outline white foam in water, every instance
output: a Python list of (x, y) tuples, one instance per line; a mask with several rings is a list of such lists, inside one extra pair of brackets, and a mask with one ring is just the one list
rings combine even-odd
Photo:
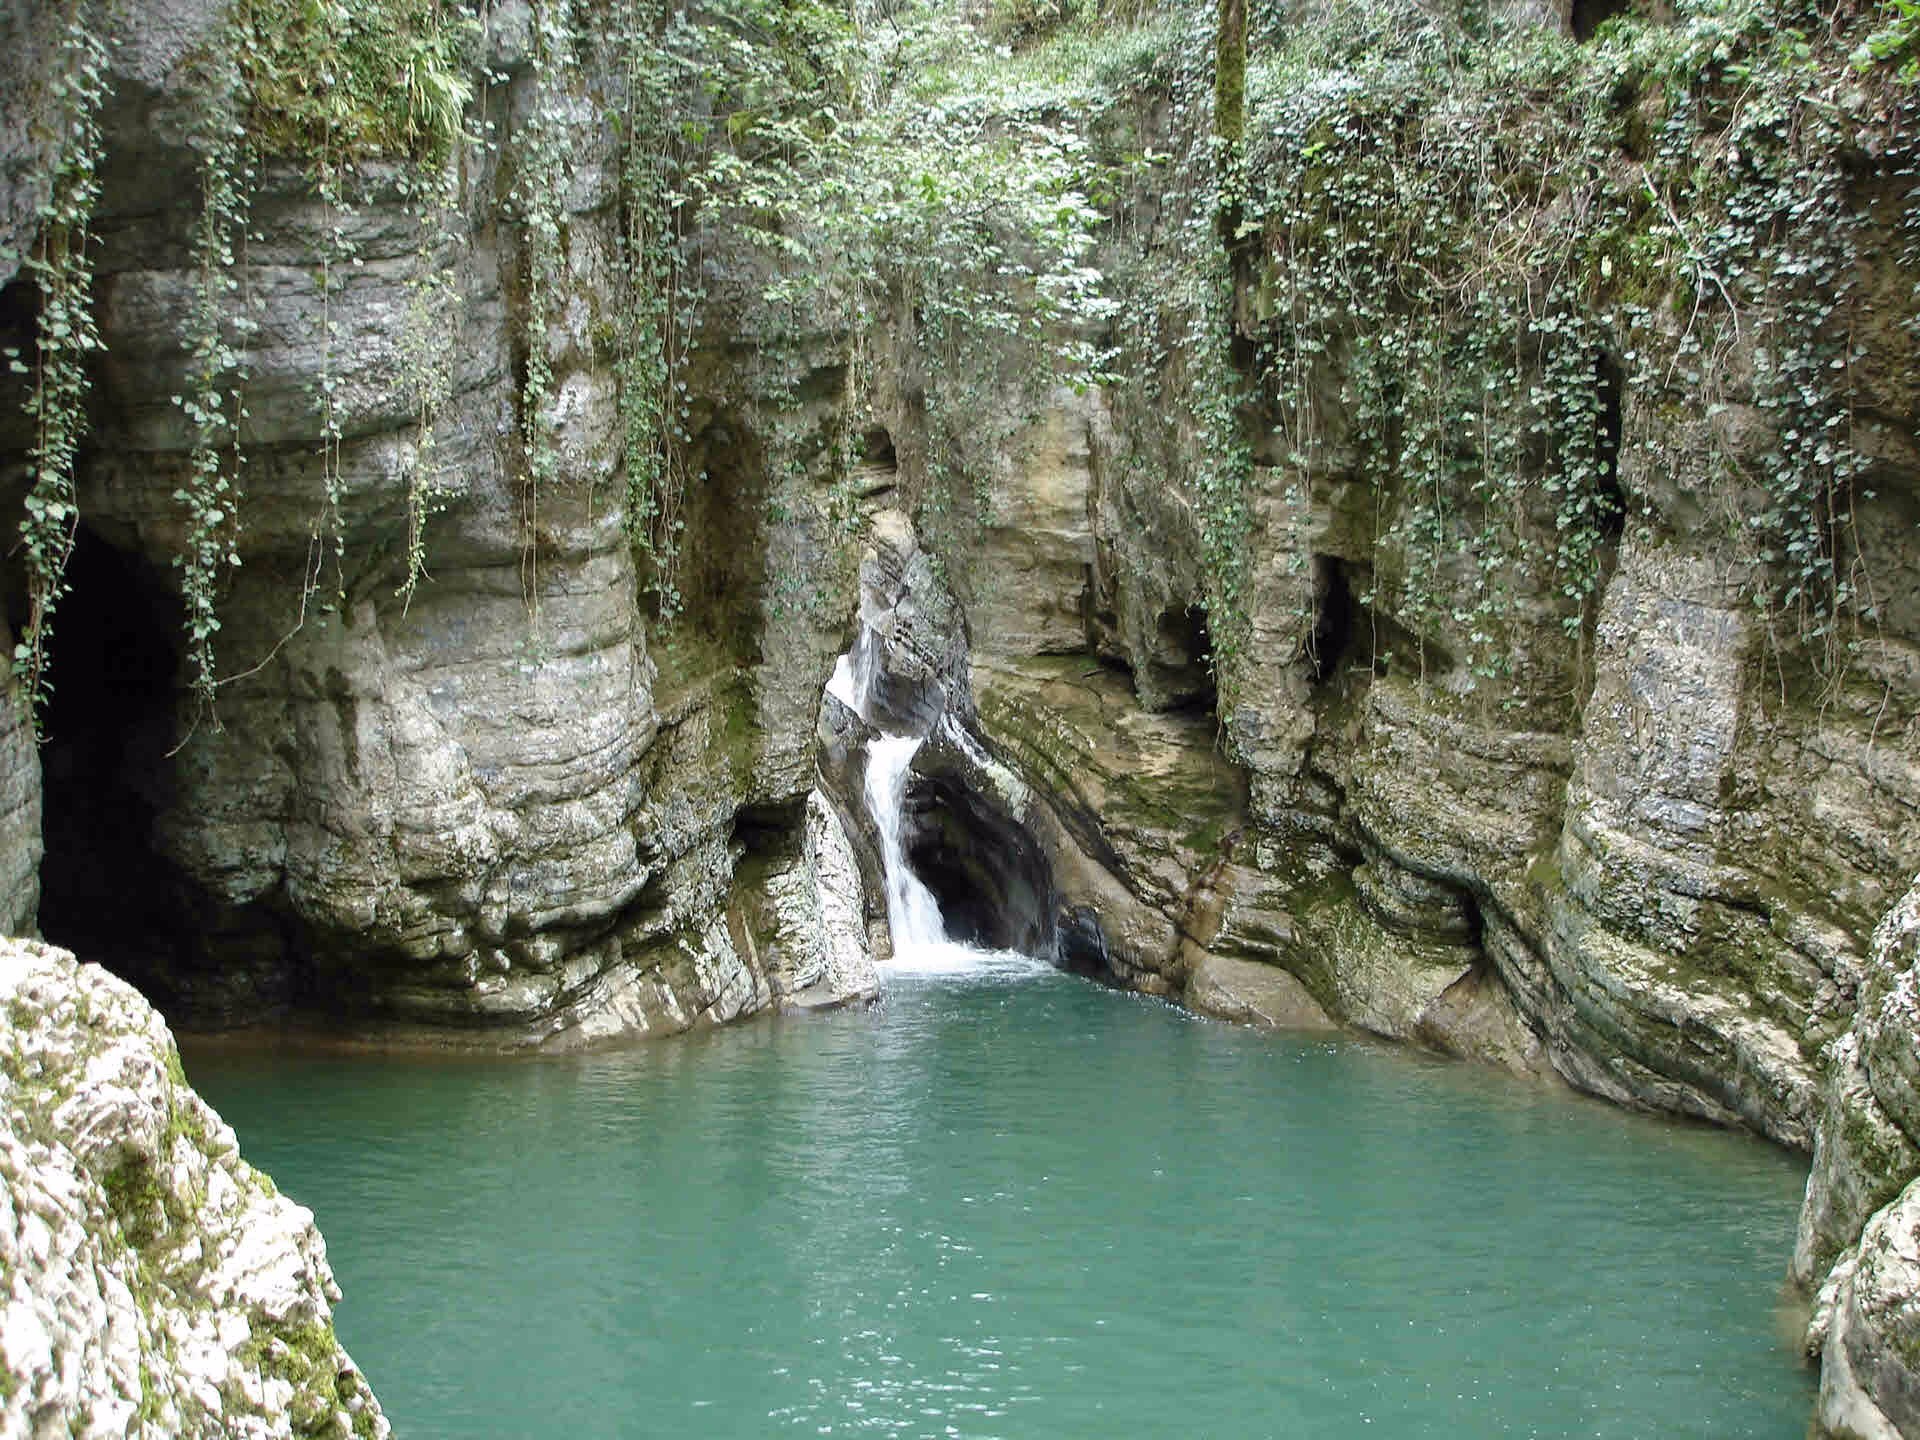
[(982, 949), (945, 939), (937, 942), (896, 949), (893, 958), (877, 967), (889, 975), (948, 978), (1003, 979), (1054, 973), (1054, 967), (1047, 961), (1015, 951)]

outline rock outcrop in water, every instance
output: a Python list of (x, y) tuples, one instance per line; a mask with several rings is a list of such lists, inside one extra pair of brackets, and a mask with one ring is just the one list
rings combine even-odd
[(384, 1437), (391, 1430), (366, 1382), (335, 1338), (331, 1305), (340, 1299), (313, 1216), (240, 1158), (233, 1133), (187, 1084), (166, 1023), (129, 985), (52, 947), (9, 940), (0, 946), (0, 1297), (0, 1431), (10, 1436)]

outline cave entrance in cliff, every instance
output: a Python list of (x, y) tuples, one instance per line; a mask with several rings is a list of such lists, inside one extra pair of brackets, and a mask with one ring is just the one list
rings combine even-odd
[(938, 901), (949, 939), (987, 949), (1010, 950), (1036, 956), (1050, 956), (1054, 948), (1053, 895), (1050, 872), (1038, 846), (1027, 830), (953, 775), (914, 779), (905, 797), (902, 826), (904, 859)]
[(1355, 633), (1356, 604), (1345, 566), (1335, 557), (1315, 553), (1311, 559), (1311, 580), (1313, 591), (1313, 617), (1307, 640), (1307, 658), (1315, 683), (1324, 682), (1334, 674), (1351, 647)]
[(884, 426), (874, 425), (863, 433), (860, 454), (861, 461), (867, 466), (885, 470), (896, 470), (898, 463), (896, 446), (890, 430)]
[(1209, 615), (1204, 605), (1184, 605), (1167, 607), (1156, 619), (1153, 656), (1149, 662), (1154, 684), (1167, 699), (1169, 709), (1213, 713), (1217, 700)]
[(1570, 16), (1570, 25), (1576, 39), (1582, 42), (1591, 40), (1605, 21), (1630, 12), (1632, 0), (1573, 0)]
[(68, 588), (55, 615), (41, 757), (44, 804), (40, 928), (47, 939), (96, 960), (142, 987), (169, 968), (180, 920), (166, 868), (153, 852), (152, 833), (171, 735), (182, 616), (180, 602), (143, 561), (114, 547), (83, 524), (66, 572)]

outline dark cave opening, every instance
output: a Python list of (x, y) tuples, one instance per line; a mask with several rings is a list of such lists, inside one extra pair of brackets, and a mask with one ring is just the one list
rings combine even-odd
[(0, 345), (19, 350), (23, 356), (29, 354), (35, 347), (41, 304), (39, 287), (23, 275), (0, 289)]
[(1601, 351), (1596, 358), (1595, 379), (1601, 407), (1600, 461), (1602, 468), (1600, 525), (1606, 538), (1616, 541), (1624, 531), (1625, 499), (1619, 468), (1623, 442), (1625, 373), (1621, 362), (1609, 352)]
[(1307, 641), (1307, 656), (1315, 682), (1323, 682), (1333, 675), (1348, 653), (1354, 638), (1356, 603), (1342, 563), (1334, 557), (1316, 554), (1311, 558), (1311, 578), (1313, 589), (1313, 621)]
[(1049, 869), (1035, 841), (1027, 831), (956, 777), (944, 775), (913, 781), (905, 800), (903, 820), (905, 859), (939, 903), (949, 939), (968, 944), (1050, 958), (1054, 950), (1053, 893)]
[(1584, 42), (1592, 39), (1602, 24), (1631, 10), (1631, 0), (1573, 0), (1570, 17), (1571, 28), (1576, 39)]
[(49, 671), (51, 692), (44, 718), (46, 741), (41, 752), (44, 803), (40, 927), (47, 939), (106, 965), (157, 998), (175, 964), (182, 922), (170, 868), (156, 856), (151, 833), (161, 797), (151, 789), (168, 770), (182, 606), (149, 567), (82, 526), (66, 572), (67, 588), (56, 613)]
[(805, 823), (805, 799), (798, 798), (780, 801), (744, 804), (734, 815), (732, 839), (750, 855), (781, 854), (794, 848)]
[(866, 430), (862, 437), (860, 453), (862, 461), (869, 466), (887, 469), (897, 468), (897, 450), (891, 433), (886, 427), (876, 425)]
[(1092, 906), (1077, 906), (1062, 915), (1056, 945), (1056, 963), (1070, 974), (1107, 982), (1113, 977), (1108, 944), (1097, 913)]
[(1171, 606), (1162, 611), (1156, 622), (1153, 653), (1149, 663), (1153, 681), (1171, 709), (1211, 712), (1217, 700), (1208, 612), (1203, 605)]

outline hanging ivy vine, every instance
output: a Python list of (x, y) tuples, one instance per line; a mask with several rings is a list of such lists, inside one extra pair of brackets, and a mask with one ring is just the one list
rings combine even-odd
[(12, 655), (13, 669), (37, 729), (51, 691), (48, 666), (55, 610), (66, 589), (65, 570), (75, 544), (79, 520), (74, 471), (86, 427), (89, 357), (102, 347), (92, 307), (94, 269), (90, 248), (90, 225), (100, 189), (98, 171), (102, 156), (99, 110), (107, 93), (110, 47), (94, 5), (74, 3), (63, 33), (59, 65), (49, 82), (53, 163), (38, 217), (38, 239), (21, 264), (38, 291), (39, 313), (33, 357), (8, 356), (13, 369), (31, 376), (25, 406), (33, 431), (28, 457), (29, 486), (20, 530), (27, 585), (27, 615)]
[[(1912, 248), (1911, 213), (1889, 225), (1854, 183), (1861, 145), (1888, 175), (1914, 173), (1912, 7), (1683, 0), (1667, 25), (1623, 16), (1585, 46), (1474, 14), (1450, 22), (1412, 3), (1354, 7), (1292, 29), (1265, 4), (1178, 7), (1128, 23), (1069, 4), (970, 21), (935, 3), (847, 9), (817, 0), (614, 0), (592, 20), (561, 0), (531, 9), (531, 81), (512, 153), (511, 210), (524, 236), (524, 376), (518, 394), (529, 606), (539, 609), (542, 506), (563, 478), (551, 328), (569, 284), (566, 188), (588, 85), (582, 56), (612, 58), (606, 117), (620, 140), (620, 297), (594, 339), (609, 348), (619, 381), (628, 532), (660, 616), (680, 610), (695, 346), (721, 321), (703, 282), (718, 257), (755, 276), (756, 333), (773, 377), (804, 375), (803, 346), (834, 334), (852, 358), (838, 438), (800, 433), (776, 388), (761, 399), (775, 467), (851, 474), (879, 341), (925, 418), (921, 507), (989, 524), (998, 478), (1057, 386), (1105, 382), (1159, 437), (1203, 567), (1215, 659), (1229, 670), (1246, 632), (1257, 463), (1304, 500), (1335, 477), (1362, 480), (1376, 495), (1371, 604), (1393, 612), (1467, 681), (1513, 680), (1545, 596), (1565, 653), (1582, 651), (1623, 511), (1621, 407), (1698, 406), (1714, 420), (1756, 413), (1774, 444), (1731, 443), (1732, 421), (1692, 426), (1665, 461), (1727, 514), (1756, 607), (1783, 636), (1837, 666), (1877, 612), (1853, 528), (1872, 473), (1856, 430), (1864, 265), (1887, 231)], [(252, 171), (269, 157), (303, 161), (328, 214), (319, 260), (321, 518), (316, 531), (344, 588), (345, 395), (336, 361), (339, 293), (354, 269), (358, 166), (371, 157), (406, 157), (423, 241), (400, 355), (417, 437), (402, 598), (426, 575), (425, 524), (440, 498), (434, 427), (453, 390), (453, 287), (434, 255), (452, 232), (458, 175), (447, 164), (473, 93), (475, 18), (450, 0), (237, 0), (224, 38), (205, 64), (189, 375), (178, 399), (191, 428), (180, 564), (195, 688), (212, 701), (218, 593), (238, 557), (242, 403), (250, 322), (241, 291)], [(43, 300), (31, 391), (33, 490), (23, 531), (31, 603), (14, 662), (36, 702), (75, 517), (71, 488), (94, 331), (88, 246), (106, 54), (90, 5), (77, 5), (54, 94), (63, 143), (31, 273)], [(1149, 96), (1172, 103), (1158, 137), (1138, 133)]]
[(514, 152), (517, 169), (512, 198), (526, 248), (524, 320), (524, 375), (520, 397), (520, 433), (526, 469), (523, 491), (523, 590), (537, 629), (541, 602), (540, 557), (542, 500), (556, 486), (561, 467), (556, 430), (550, 323), (565, 277), (564, 207), (568, 176), (571, 88), (577, 77), (569, 6), (562, 0), (541, 0), (533, 6), (532, 95)]
[(402, 382), (419, 416), (417, 462), (409, 484), (410, 533), (403, 595), (410, 599), (424, 560), (423, 524), (434, 499), (433, 422), (451, 387), (451, 338), (446, 326), (456, 298), (434, 263), (433, 246), (448, 224), (457, 178), (447, 164), (471, 96), (464, 49), (474, 31), (472, 19), (444, 0), (381, 0), (368, 6), (318, 0), (237, 0), (217, 44), (199, 62), (197, 119), (191, 138), (201, 172), (200, 216), (193, 243), (194, 287), (189, 388), (177, 397), (194, 433), (187, 477), (174, 496), (187, 514), (186, 542), (176, 561), (182, 572), (188, 664), (203, 713), (216, 723), (218, 604), (225, 572), (239, 565), (243, 399), (249, 341), (257, 331), (243, 284), (254, 176), (264, 155), (305, 164), (324, 214), (317, 266), (319, 368), (312, 385), (322, 480), (306, 586), (316, 589), (327, 557), (333, 562), (333, 605), (344, 600), (346, 562), (342, 447), (349, 419), (337, 358), (339, 294), (359, 259), (354, 232), (358, 165), (369, 157), (398, 156), (412, 160), (399, 185), (422, 228), (423, 239), (402, 348)]
[(222, 574), (238, 564), (245, 344), (257, 327), (246, 307), (234, 303), (241, 289), (239, 257), (248, 232), (254, 156), (242, 113), (237, 36), (205, 60), (196, 81), (199, 99), (191, 140), (199, 169), (199, 215), (192, 241), (192, 301), (185, 327), (189, 345), (188, 389), (171, 397), (184, 414), (193, 435), (185, 478), (172, 494), (187, 515), (184, 542), (174, 561), (181, 572), (188, 668), (202, 709), (217, 725), (215, 639), (220, 627), (217, 605)]
[(613, 21), (614, 50), (624, 84), (621, 108), (613, 117), (620, 143), (622, 222), (620, 234), (624, 292), (615, 368), (619, 389), (626, 499), (625, 527), (658, 618), (670, 625), (682, 607), (679, 566), (687, 488), (688, 395), (686, 365), (704, 292), (689, 261), (687, 198), (679, 186), (691, 167), (698, 130), (676, 122), (675, 113), (692, 71), (684, 63), (688, 21), (660, 0), (620, 0)]

